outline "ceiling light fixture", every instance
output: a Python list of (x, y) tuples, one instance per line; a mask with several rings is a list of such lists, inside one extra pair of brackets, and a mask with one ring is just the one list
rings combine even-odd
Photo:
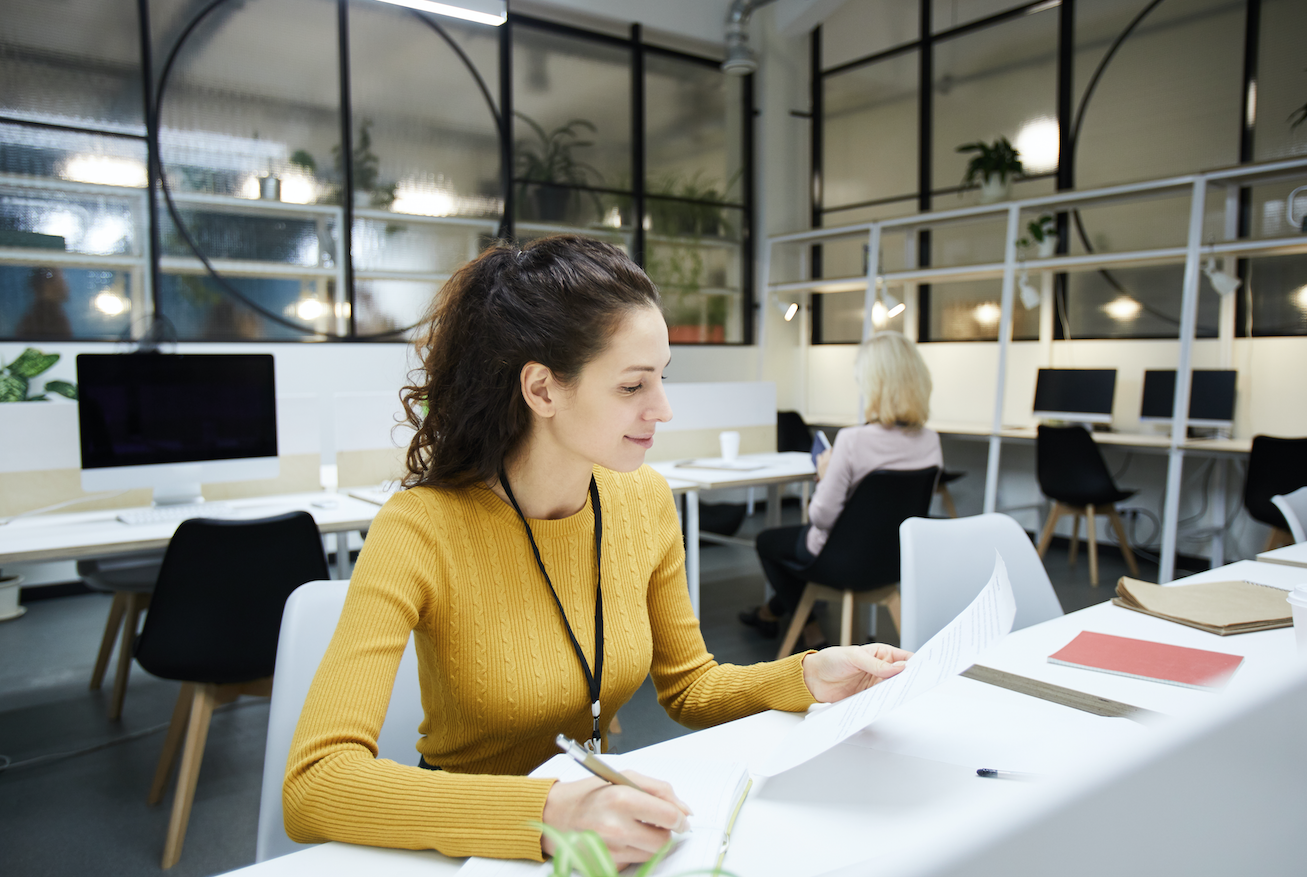
[(505, 23), (507, 17), (505, 0), (461, 0), (456, 4), (436, 2), (432, 0), (380, 0), (380, 1), (416, 10), (493, 26), (499, 26)]
[(1104, 311), (1114, 319), (1124, 322), (1134, 320), (1139, 314), (1142, 308), (1141, 302), (1127, 296), (1121, 296), (1103, 306)]

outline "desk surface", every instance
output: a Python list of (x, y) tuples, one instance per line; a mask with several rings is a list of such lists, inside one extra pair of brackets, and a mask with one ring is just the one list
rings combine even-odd
[[(8, 563), (99, 558), (165, 548), (180, 522), (134, 525), (123, 524), (114, 517), (120, 509), (89, 512), (33, 516), (17, 519), (0, 527), (0, 567)], [(223, 501), (233, 513), (226, 517), (259, 518), (303, 509), (311, 514), (321, 532), (328, 533), (366, 529), (379, 509), (377, 505), (342, 494), (324, 492), (267, 496)]]
[[(942, 815), (973, 814), (976, 818), (1022, 801), (1047, 784), (1057, 783), (1092, 759), (1109, 758), (1147, 742), (1155, 729), (1123, 719), (1102, 718), (957, 676), (916, 699), (823, 756), (754, 787), (737, 826), (724, 867), (748, 877), (816, 875), (866, 860), (871, 855), (888, 855), (929, 849), (940, 841), (936, 830)], [(986, 653), (978, 663), (1175, 716), (1198, 714), (1218, 699), (1244, 693), (1294, 659), (1295, 645), (1291, 628), (1222, 638), (1105, 603), (1011, 634)], [(1049, 664), (1046, 658), (1085, 629), (1243, 655), (1246, 661), (1224, 690), (1208, 692)], [(448, 877), (459, 863), (436, 853), (367, 848), (333, 843), (240, 870), (242, 877), (324, 877), (382, 872), (391, 877)], [(760, 763), (801, 716), (772, 711), (652, 746), (657, 751)], [(979, 766), (1041, 773), (1037, 783), (1016, 783), (976, 778)], [(1232, 578), (1240, 573), (1228, 568), (1212, 572)]]
[(781, 452), (775, 453), (740, 455), (738, 460), (742, 462), (756, 462), (761, 468), (746, 470), (716, 469), (677, 465), (688, 461), (662, 461), (649, 465), (669, 480), (686, 481), (696, 484), (701, 489), (760, 486), (812, 479), (815, 475), (815, 468), (812, 463), (811, 455), (805, 452)]
[(1257, 561), (1261, 562), (1299, 567), (1307, 567), (1307, 542), (1302, 542), (1257, 555)]

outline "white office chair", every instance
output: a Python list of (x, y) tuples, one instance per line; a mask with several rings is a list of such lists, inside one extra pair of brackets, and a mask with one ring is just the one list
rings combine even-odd
[[(348, 588), (348, 581), (316, 581), (300, 586), (287, 600), (280, 629), (269, 718), (256, 843), (256, 863), (310, 846), (291, 841), (285, 832), (282, 805), (282, 789), (290, 745), (308, 690), (336, 627)], [(418, 755), (415, 744), (419, 736), (417, 729), (423, 717), (413, 640), (411, 636), (398, 669), (387, 714), (378, 738), (378, 758), (388, 758), (403, 764), (416, 764)]]
[(903, 648), (915, 651), (962, 612), (985, 586), (993, 570), (995, 549), (1001, 554), (1008, 571), (1016, 602), (1015, 631), (1062, 615), (1063, 611), (1030, 536), (1010, 517), (1000, 513), (952, 519), (909, 518), (900, 525), (901, 559), (901, 619), (900, 642)]
[(1281, 512), (1289, 526), (1294, 543), (1307, 542), (1307, 486), (1298, 489), (1286, 495), (1276, 495), (1272, 497), (1272, 501)]

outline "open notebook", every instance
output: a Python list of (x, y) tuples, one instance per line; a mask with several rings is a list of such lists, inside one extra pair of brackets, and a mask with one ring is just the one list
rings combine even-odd
[[(750, 784), (747, 766), (742, 763), (702, 759), (689, 759), (639, 752), (625, 755), (604, 755), (604, 761), (619, 771), (633, 770), (670, 783), (678, 796), (689, 805), (695, 815), (689, 819), (691, 831), (675, 836), (677, 843), (673, 850), (653, 871), (653, 875), (672, 875), (716, 867), (728, 842), (731, 829)], [(542, 864), (520, 860), (507, 860), (472, 857), (460, 869), (460, 877), (534, 877), (552, 872), (552, 861)], [(529, 774), (533, 777), (554, 777), (568, 782), (593, 776), (565, 755), (559, 754)]]

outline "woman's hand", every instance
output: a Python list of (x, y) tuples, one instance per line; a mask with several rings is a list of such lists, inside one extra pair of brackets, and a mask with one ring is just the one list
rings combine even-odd
[(830, 647), (806, 656), (802, 663), (804, 682), (818, 702), (835, 702), (864, 690), (885, 679), (895, 676), (905, 668), (905, 662), (913, 653), (880, 643), (859, 646)]
[(829, 465), (832, 453), (832, 448), (827, 448), (818, 455), (816, 462), (816, 480), (819, 481), (824, 478)]
[[(628, 771), (622, 773), (647, 792), (609, 783), (596, 777), (578, 781), (554, 783), (546, 799), (541, 821), (563, 832), (590, 830), (597, 832), (608, 848), (618, 866), (647, 861), (669, 841), (672, 831), (683, 831), (686, 827), (686, 817), (692, 815), (689, 807), (676, 796), (669, 784)], [(555, 848), (553, 842), (542, 836), (542, 850), (547, 855), (553, 855)]]

